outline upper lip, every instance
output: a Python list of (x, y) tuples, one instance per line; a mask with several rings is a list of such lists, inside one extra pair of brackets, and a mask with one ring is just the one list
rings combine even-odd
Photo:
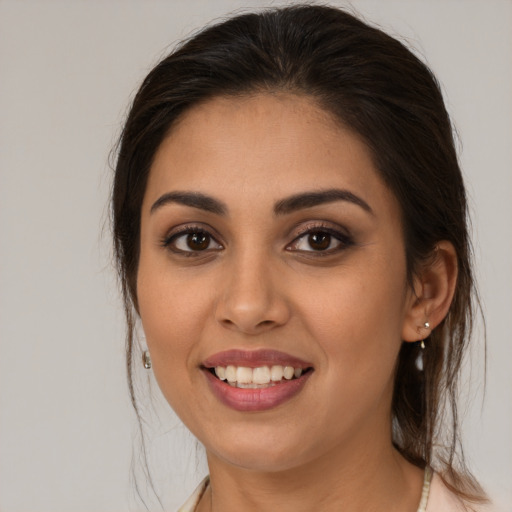
[(278, 351), (269, 349), (251, 350), (233, 349), (214, 354), (203, 361), (202, 366), (206, 368), (213, 368), (219, 366), (229, 366), (229, 365), (253, 368), (264, 366), (271, 366), (275, 365), (290, 366), (304, 369), (312, 367), (312, 364), (294, 356)]

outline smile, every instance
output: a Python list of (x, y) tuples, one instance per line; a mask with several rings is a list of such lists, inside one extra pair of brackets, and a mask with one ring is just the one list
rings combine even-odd
[(247, 389), (253, 389), (264, 388), (276, 385), (284, 379), (289, 380), (300, 377), (304, 371), (301, 367), (295, 368), (291, 366), (274, 365), (270, 367), (264, 366), (253, 368), (242, 366), (237, 367), (232, 365), (226, 367), (222, 366), (217, 366), (212, 370), (219, 379), (227, 382), (230, 386)]
[(313, 372), (313, 367), (304, 361), (280, 352), (267, 350), (261, 351), (247, 351), (233, 350), (217, 354), (206, 360), (201, 367), (206, 378), (211, 391), (222, 403), (232, 409), (240, 411), (263, 411), (274, 408), (298, 395)]

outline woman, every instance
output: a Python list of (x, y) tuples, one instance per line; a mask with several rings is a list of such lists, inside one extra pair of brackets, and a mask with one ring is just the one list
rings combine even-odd
[(239, 16), (199, 33), (156, 66), (146, 78), (133, 103), (121, 138), (113, 192), (114, 235), (129, 328), (127, 357), (132, 396), (133, 335), (135, 316), (140, 317), (148, 345), (143, 364), (153, 371), (166, 400), (205, 447), (210, 473), (182, 511), (278, 510), (346, 510), (421, 511), (480, 510), (485, 497), (457, 454), (456, 386), (461, 360), (471, 330), (473, 285), (466, 220), (466, 200), (450, 124), (437, 83), (426, 66), (399, 42), (338, 9), (316, 6), (298, 6)]

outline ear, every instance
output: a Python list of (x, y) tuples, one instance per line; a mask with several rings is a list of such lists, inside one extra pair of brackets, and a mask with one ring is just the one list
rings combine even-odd
[(434, 328), (441, 323), (447, 314), (452, 301), (457, 280), (458, 268), (456, 251), (450, 241), (440, 241), (436, 246), (432, 257), (419, 271), (414, 279), (414, 289), (410, 291), (402, 332), (402, 340), (409, 342), (413, 342), (422, 340), (429, 336)]

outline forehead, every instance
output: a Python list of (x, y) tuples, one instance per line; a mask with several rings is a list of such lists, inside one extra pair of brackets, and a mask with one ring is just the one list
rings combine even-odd
[(257, 200), (261, 203), (270, 203), (277, 199), (309, 190), (329, 189), (334, 187), (348, 189), (360, 195), (394, 201), (375, 168), (370, 151), (362, 139), (318, 106), (312, 98), (286, 93), (233, 97), (217, 97), (190, 109), (173, 127), (156, 153), (150, 173), (146, 195), (148, 201), (156, 200), (159, 194), (175, 190), (193, 190), (216, 196), (228, 203)]

